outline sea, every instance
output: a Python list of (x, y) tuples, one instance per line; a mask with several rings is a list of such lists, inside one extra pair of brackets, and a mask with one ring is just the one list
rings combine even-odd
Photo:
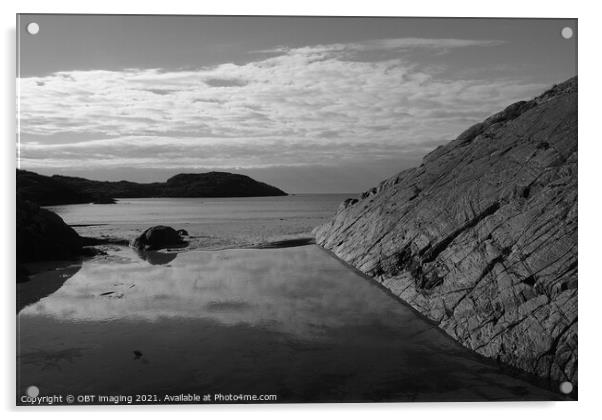
[(332, 217), (341, 201), (353, 194), (257, 198), (121, 199), (115, 205), (69, 205), (50, 208), (84, 236), (131, 239), (150, 226), (161, 224), (187, 230), (191, 239), (188, 248), (143, 253), (121, 245), (103, 245), (101, 255), (39, 268), (29, 282), (18, 284), (17, 345), (17, 404), (32, 404), (31, 390), (60, 404), (137, 404), (276, 403), (551, 400), (563, 397), (462, 347), (434, 325), (376, 283), (315, 244), (278, 248), (264, 245), (310, 237), (312, 229)]
[(273, 197), (231, 198), (155, 198), (119, 199), (117, 204), (83, 204), (47, 207), (61, 216), (66, 223), (74, 227), (82, 236), (124, 238), (129, 239), (133, 238), (149, 227), (157, 225), (167, 225), (177, 230), (184, 229), (189, 233), (190, 249), (220, 249), (238, 247), (255, 246), (279, 241), (310, 237), (312, 229), (325, 222), (334, 215), (341, 202), (350, 197), (356, 197), (358, 194), (303, 194)]

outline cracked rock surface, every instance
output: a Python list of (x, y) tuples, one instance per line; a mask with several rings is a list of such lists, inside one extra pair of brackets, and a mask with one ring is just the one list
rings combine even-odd
[(454, 140), (428, 154), (419, 167), (405, 170), (354, 199), (344, 201), (331, 221), (315, 229), (317, 243), (376, 280), (430, 319), (465, 346), (483, 355), (551, 380), (577, 382), (577, 79), (573, 78), (556, 86), (533, 100), (519, 102), (471, 127)]

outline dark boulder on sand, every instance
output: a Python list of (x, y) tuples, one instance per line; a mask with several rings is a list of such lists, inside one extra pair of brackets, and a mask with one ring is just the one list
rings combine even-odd
[(157, 250), (170, 247), (180, 247), (186, 245), (186, 243), (175, 229), (168, 226), (159, 225), (150, 228), (146, 230), (138, 237), (133, 240), (130, 244), (130, 246), (139, 250)]
[(18, 196), (16, 212), (16, 251), (18, 264), (34, 261), (47, 260), (61, 260), (74, 258), (82, 254), (83, 239), (56, 214), (37, 205)]

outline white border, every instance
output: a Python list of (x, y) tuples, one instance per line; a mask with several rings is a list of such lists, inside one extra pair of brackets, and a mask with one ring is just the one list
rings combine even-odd
[[(602, 277), (596, 262), (599, 258), (601, 231), (600, 210), (602, 206), (599, 168), (602, 164), (602, 152), (599, 123), (601, 110), (600, 41), (601, 14), (593, 1), (545, 1), (506, 0), (502, 2), (470, 1), (427, 1), (399, 2), (375, 0), (365, 1), (348, 0), (344, 1), (304, 0), (295, 2), (254, 0), (248, 1), (188, 2), (179, 0), (126, 2), (122, 0), (104, 0), (95, 2), (52, 0), (48, 1), (4, 0), (0, 16), (3, 32), (2, 78), (4, 97), (1, 102), (4, 133), (1, 154), (3, 159), (0, 251), (4, 309), (1, 353), (4, 366), (0, 387), (0, 407), (11, 417), (16, 414), (22, 416), (64, 420), (65, 416), (100, 418), (107, 415), (130, 418), (135, 412), (145, 411), (144, 417), (164, 419), (167, 412), (175, 411), (177, 416), (222, 416), (248, 420), (272, 418), (306, 419), (310, 417), (343, 417), (350, 420), (376, 416), (380, 419), (475, 419), (484, 420), (536, 417), (549, 419), (594, 418), (596, 412), (602, 411), (597, 403), (600, 386), (601, 316), (597, 310), (600, 304)], [(14, 303), (15, 168), (16, 164), (15, 133), (15, 16), (17, 12), (28, 13), (223, 14), (282, 14), (358, 16), (555, 17), (579, 18), (579, 230), (580, 284), (579, 403), (508, 403), (368, 404), (335, 404), (258, 406), (106, 407), (14, 409), (14, 362), (15, 340)]]

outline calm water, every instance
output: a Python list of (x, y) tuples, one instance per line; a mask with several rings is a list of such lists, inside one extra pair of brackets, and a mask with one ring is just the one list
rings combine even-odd
[(458, 345), (376, 284), (353, 271), (315, 245), (278, 249), (243, 249), (239, 247), (307, 236), (315, 226), (329, 218), (343, 199), (353, 194), (241, 199), (143, 199), (121, 200), (115, 205), (71, 205), (52, 208), (84, 235), (132, 238), (148, 227), (159, 223), (187, 229), (192, 237), (190, 248), (181, 253), (155, 252), (139, 255), (127, 247), (104, 246), (105, 254), (81, 263), (43, 269), (28, 282), (18, 285), (18, 391), (20, 396), (30, 384), (40, 387), (40, 395), (59, 394), (131, 395), (150, 394), (160, 401), (166, 396), (182, 393), (209, 394), (274, 394), (280, 402), (375, 401), (535, 400), (559, 397), (509, 375)]
[(308, 236), (313, 228), (330, 218), (344, 199), (358, 195), (357, 194), (311, 194), (280, 197), (237, 198), (177, 198), (119, 199), (116, 205), (92, 205), (88, 204), (48, 207), (59, 214), (68, 224), (73, 225), (81, 235), (97, 237), (107, 236), (131, 239), (148, 227), (159, 224), (169, 225), (177, 229), (185, 229), (192, 235), (191, 248), (214, 249), (255, 245), (267, 242)]
[(456, 344), (372, 282), (355, 273), (314, 245), (282, 249), (258, 250), (188, 251), (154, 265), (138, 257), (131, 249), (118, 247), (109, 255), (85, 262), (56, 292), (23, 309), (18, 316), (19, 324), (18, 388), (21, 394), (32, 383), (40, 388), (42, 394), (154, 394), (161, 400), (165, 394), (194, 393), (200, 394), (233, 393), (277, 395), (280, 402), (546, 399), (554, 396), (523, 381), (509, 377)]

